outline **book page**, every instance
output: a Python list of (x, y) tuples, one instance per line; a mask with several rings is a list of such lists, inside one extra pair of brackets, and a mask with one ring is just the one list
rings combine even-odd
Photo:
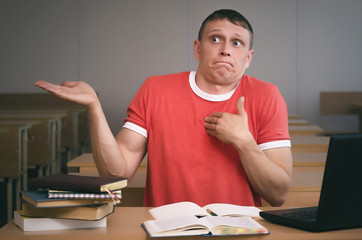
[(201, 216), (207, 216), (209, 215), (206, 210), (202, 208), (196, 204), (191, 202), (180, 202), (178, 203), (170, 204), (150, 209), (149, 211), (152, 216), (156, 219), (164, 219), (177, 217), (186, 215)]
[(219, 216), (242, 216), (259, 217), (259, 213), (261, 210), (256, 207), (250, 206), (242, 206), (230, 204), (222, 204), (219, 203), (215, 204), (210, 204), (203, 207), (205, 210), (208, 209), (215, 213)]
[(181, 216), (171, 219), (148, 220), (143, 223), (144, 227), (147, 229), (148, 233), (152, 236), (173, 236), (190, 235), (194, 235), (207, 234), (209, 231), (206, 226), (202, 225), (198, 218), (192, 215), (186, 216)]
[(213, 235), (232, 235), (253, 234), (266, 234), (270, 232), (267, 229), (250, 217), (228, 217), (211, 216), (205, 217), (200, 219), (201, 222), (209, 228)]

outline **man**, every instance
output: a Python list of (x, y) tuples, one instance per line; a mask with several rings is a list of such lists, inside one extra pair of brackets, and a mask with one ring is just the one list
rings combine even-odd
[(261, 197), (274, 206), (279, 206), (285, 201), (290, 187), (292, 166), (286, 104), (275, 86), (243, 74), (249, 66), (253, 54), (252, 45), (253, 33), (249, 22), (238, 12), (231, 10), (219, 10), (210, 15), (201, 26), (198, 39), (194, 43), (194, 54), (199, 63), (197, 71), (148, 78), (133, 99), (128, 109), (128, 117), (123, 128), (114, 139), (108, 126), (99, 101), (93, 89), (84, 82), (64, 82), (61, 87), (40, 80), (36, 85), (65, 99), (82, 104), (88, 108), (91, 120), (92, 148), (99, 175), (112, 176), (132, 177), (144, 156), (148, 151), (148, 170), (144, 206), (157, 206), (178, 201), (192, 201), (200, 205), (218, 202), (261, 206)]

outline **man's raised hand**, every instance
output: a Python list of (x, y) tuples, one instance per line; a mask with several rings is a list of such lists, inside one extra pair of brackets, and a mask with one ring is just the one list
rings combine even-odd
[(37, 82), (34, 85), (45, 90), (61, 98), (75, 103), (80, 104), (88, 108), (91, 108), (99, 102), (98, 98), (96, 93), (92, 87), (86, 83), (81, 81), (76, 82), (66, 81), (59, 85), (54, 84), (41, 80)]

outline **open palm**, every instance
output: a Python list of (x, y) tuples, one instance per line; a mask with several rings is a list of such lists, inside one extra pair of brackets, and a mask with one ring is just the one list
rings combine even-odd
[(35, 85), (61, 98), (75, 103), (80, 104), (88, 108), (95, 104), (98, 100), (97, 94), (91, 86), (86, 83), (81, 81), (75, 82), (66, 81), (59, 85), (54, 84), (41, 80), (37, 82), (36, 81)]

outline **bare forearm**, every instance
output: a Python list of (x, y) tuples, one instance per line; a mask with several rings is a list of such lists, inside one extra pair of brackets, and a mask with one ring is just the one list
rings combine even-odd
[(127, 170), (127, 166), (115, 139), (109, 127), (107, 122), (103, 111), (99, 102), (98, 102), (88, 109), (89, 110), (91, 126), (91, 139), (93, 155), (98, 171), (101, 176), (113, 176), (126, 177)]
[[(238, 146), (234, 146), (238, 151), (249, 181), (256, 193), (273, 206), (281, 206), (285, 201), (289, 191), (291, 179), (291, 164), (287, 163), (291, 161), (291, 155), (287, 148), (267, 150), (265, 152), (261, 151), (253, 139), (246, 144), (245, 142)], [(278, 158), (277, 161), (273, 161), (269, 158)], [(283, 163), (280, 159), (284, 159)], [(279, 159), (280, 163), (278, 163)]]

